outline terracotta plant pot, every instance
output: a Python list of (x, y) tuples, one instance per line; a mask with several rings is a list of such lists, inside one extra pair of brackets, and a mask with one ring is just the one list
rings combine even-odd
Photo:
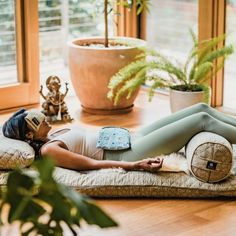
[(171, 112), (175, 112), (182, 109), (200, 102), (204, 102), (204, 91), (192, 92), (180, 91), (172, 89), (170, 89), (170, 104)]
[[(108, 88), (107, 88), (110, 78), (123, 67), (133, 61), (140, 52), (136, 47), (111, 47), (111, 48), (84, 46), (82, 45), (88, 45), (92, 43), (104, 43), (104, 38), (88, 38), (86, 39), (76, 39), (70, 42), (69, 43), (69, 65), (72, 83), (84, 111), (94, 114), (108, 114), (125, 113), (132, 110), (134, 99), (136, 98), (138, 91), (135, 92), (132, 97), (127, 100), (124, 95), (117, 106), (114, 106), (112, 101), (107, 98)], [(134, 41), (135, 45), (145, 43), (141, 40), (132, 38), (127, 38), (128, 41)], [(110, 43), (113, 40), (125, 40), (121, 37), (120, 37), (110, 39)]]

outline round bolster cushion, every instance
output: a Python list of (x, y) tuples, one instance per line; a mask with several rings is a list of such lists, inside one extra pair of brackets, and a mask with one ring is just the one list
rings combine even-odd
[(201, 181), (211, 183), (218, 182), (226, 178), (230, 175), (233, 164), (233, 154), (232, 145), (223, 137), (217, 134), (209, 132), (201, 132), (194, 136), (192, 138), (186, 146), (186, 156), (189, 170), (191, 171), (192, 175)]

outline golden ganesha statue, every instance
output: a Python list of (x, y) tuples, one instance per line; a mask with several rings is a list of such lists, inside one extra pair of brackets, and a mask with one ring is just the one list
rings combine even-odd
[(61, 84), (59, 77), (55, 76), (49, 76), (46, 81), (46, 86), (48, 90), (48, 92), (45, 96), (43, 93), (43, 87), (41, 84), (39, 93), (45, 100), (42, 105), (43, 110), (42, 111), (45, 115), (47, 117), (47, 121), (50, 122), (68, 122), (72, 121), (72, 119), (69, 114), (67, 106), (64, 100), (68, 92), (68, 83), (65, 83), (66, 87), (66, 89), (65, 93), (60, 92)]

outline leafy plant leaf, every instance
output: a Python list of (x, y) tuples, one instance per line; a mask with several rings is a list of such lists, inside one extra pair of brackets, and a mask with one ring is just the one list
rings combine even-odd
[(196, 35), (192, 29), (190, 27), (189, 30), (194, 46), (194, 48), (198, 46), (198, 40)]
[(108, 88), (112, 90), (113, 90), (117, 87), (122, 83), (129, 79), (130, 78), (139, 71), (145, 66), (146, 62), (143, 58), (142, 60), (139, 60), (135, 61), (124, 67), (117, 73), (113, 76), (112, 76), (108, 85)]
[(203, 100), (206, 104), (210, 105), (211, 101), (211, 87), (209, 85), (205, 84), (201, 84), (202, 89), (204, 92), (204, 96)]
[(54, 168), (54, 164), (55, 164), (53, 160), (49, 157), (44, 157), (39, 160), (34, 162), (33, 164), (33, 168), (34, 167), (37, 169), (40, 176), (40, 179), (43, 181), (52, 181), (52, 175)]
[(205, 61), (208, 61), (204, 59), (206, 58), (205, 57), (209, 55), (209, 54), (218, 44), (224, 40), (225, 40), (225, 35), (221, 35), (221, 36), (214, 38), (202, 41), (199, 45), (198, 50), (199, 53), (198, 58), (199, 56), (198, 60), (198, 64), (200, 64)]
[[(108, 227), (117, 226), (117, 224), (111, 217), (106, 214), (97, 206), (93, 204), (89, 198), (85, 197), (83, 197), (65, 186), (61, 185), (60, 186), (60, 190), (66, 198), (70, 200), (78, 209), (81, 215), (81, 216), (87, 223), (92, 224), (96, 224), (101, 227)], [(96, 216), (91, 213), (90, 208), (91, 205), (93, 205), (93, 211), (95, 208), (95, 211), (99, 212), (99, 219)], [(100, 218), (104, 219), (103, 223), (99, 220)]]
[(205, 56), (202, 60), (202, 63), (208, 62), (212, 62), (216, 59), (222, 57), (224, 57), (233, 53), (233, 47), (231, 44), (230, 46), (224, 47), (216, 50), (206, 55)]
[[(10, 207), (7, 218), (9, 223), (12, 223), (17, 220), (20, 221), (21, 229), (23, 235), (27, 235), (31, 232), (34, 232), (38, 235), (55, 235), (62, 236), (62, 231), (61, 222), (64, 222), (70, 229), (73, 235), (77, 235), (73, 228), (74, 225), (80, 226), (80, 221), (83, 219), (90, 224), (96, 224), (102, 227), (109, 227), (118, 225), (115, 221), (98, 207), (92, 203), (90, 199), (77, 193), (65, 186), (56, 182), (53, 177), (53, 169), (54, 171), (53, 161), (45, 157), (34, 164), (34, 170), (15, 170), (9, 173), (6, 190), (3, 194), (3, 197), (0, 208), (0, 216), (2, 216), (2, 209), (7, 203)], [(23, 232), (23, 226), (27, 223), (34, 224), (25, 232)], [(39, 218), (46, 216), (50, 218), (44, 222), (39, 222)]]
[(212, 63), (207, 61), (208, 62), (202, 63), (198, 68), (197, 66), (196, 71), (192, 79), (195, 83), (197, 83), (208, 74), (211, 69), (212, 69), (213, 65)]
[(156, 89), (160, 88), (164, 88), (169, 87), (173, 84), (171, 82), (167, 81), (163, 78), (159, 77), (155, 78), (154, 77), (154, 81), (153, 83), (150, 87), (148, 92), (149, 100), (150, 101), (151, 101), (155, 93)]
[(131, 96), (132, 92), (140, 86), (145, 80), (146, 68), (143, 66), (142, 66), (135, 76), (136, 77), (129, 79), (131, 80), (127, 80), (124, 84), (116, 93), (114, 99), (114, 105), (117, 105), (122, 95), (123, 95), (128, 92), (127, 96), (126, 97), (127, 99)]

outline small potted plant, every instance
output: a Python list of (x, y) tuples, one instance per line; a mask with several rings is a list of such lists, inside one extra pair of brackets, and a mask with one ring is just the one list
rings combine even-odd
[[(141, 13), (143, 9), (148, 9), (149, 0), (145, 0), (129, 1), (130, 0), (118, 1), (118, 0), (110, 2), (108, 0), (104, 0), (104, 14), (105, 36), (103, 37), (77, 38), (69, 42), (69, 67), (73, 86), (84, 110), (90, 113), (97, 114), (112, 114), (129, 112), (132, 108), (134, 100), (137, 94), (137, 91), (129, 100), (125, 99), (121, 99), (119, 105), (115, 106), (113, 104), (106, 96), (108, 90), (107, 86), (112, 75), (135, 59), (135, 57), (141, 52), (136, 48), (144, 43), (144, 41), (135, 38), (119, 37), (108, 38), (108, 14), (113, 11), (113, 6), (121, 5), (124, 7), (129, 8), (136, 7), (137, 14)], [(127, 46), (127, 42), (133, 41), (132, 46)], [(120, 13), (117, 17), (123, 17)]]
[[(138, 57), (138, 60), (130, 64), (123, 68), (116, 74), (112, 77), (108, 86), (109, 87), (108, 98), (113, 101), (115, 105), (119, 103), (120, 99), (126, 94), (126, 98), (129, 98), (135, 90), (139, 88), (140, 85), (148, 81), (151, 83), (149, 91), (149, 99), (151, 100), (154, 94), (155, 89), (160, 88), (170, 88), (170, 104), (172, 112), (194, 104), (200, 102), (210, 103), (211, 93), (210, 82), (214, 75), (224, 66), (224, 62), (228, 55), (233, 54), (233, 45), (227, 45), (217, 49), (217, 45), (225, 39), (225, 35), (199, 42), (191, 29), (190, 31), (193, 42), (193, 46), (186, 60), (185, 64), (178, 63), (178, 64), (173, 63), (168, 57), (162, 55), (156, 51), (145, 47), (139, 49), (143, 51)], [(215, 69), (213, 65), (216, 59), (222, 58), (222, 63)]]

